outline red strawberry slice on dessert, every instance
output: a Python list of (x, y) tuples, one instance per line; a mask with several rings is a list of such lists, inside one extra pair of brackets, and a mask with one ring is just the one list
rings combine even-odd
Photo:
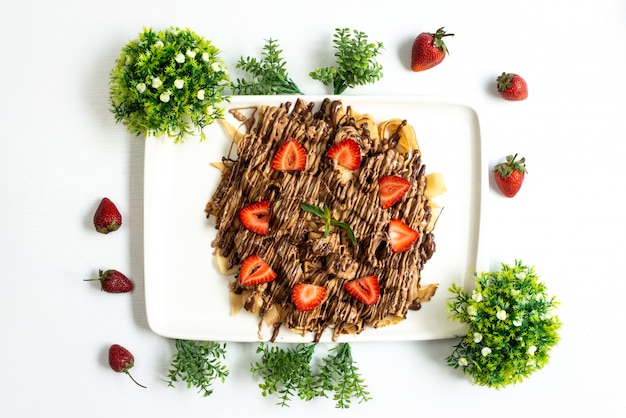
[(340, 165), (350, 170), (354, 170), (360, 167), (361, 159), (361, 153), (360, 148), (356, 141), (350, 138), (347, 138), (332, 146), (327, 152), (327, 157), (328, 157), (334, 160)]
[(277, 273), (258, 255), (253, 255), (248, 257), (244, 260), (240, 269), (238, 279), (241, 286), (254, 286), (260, 284), (269, 282), (273, 280), (277, 277)]
[(272, 169), (277, 170), (296, 170), (301, 171), (305, 169), (307, 158), (307, 154), (305, 149), (296, 139), (292, 138), (284, 142), (279, 148), (272, 161)]
[(292, 291), (292, 300), (297, 310), (302, 311), (310, 311), (320, 305), (324, 299), (326, 294), (326, 288), (323, 286), (305, 283), (300, 283), (295, 285)]
[(354, 297), (366, 305), (373, 305), (379, 300), (380, 290), (378, 278), (374, 275), (370, 275), (344, 283), (344, 289)]
[(392, 219), (389, 224), (389, 236), (392, 252), (403, 252), (409, 250), (413, 244), (419, 237), (419, 233), (402, 221), (398, 219)]
[(250, 204), (240, 209), (238, 213), (238, 217), (242, 225), (251, 231), (261, 235), (265, 235), (269, 232), (270, 210), (270, 202), (266, 200), (267, 201), (261, 201)]
[(378, 181), (380, 202), (383, 209), (388, 209), (400, 200), (409, 189), (411, 185), (409, 181), (401, 177), (394, 175), (388, 175), (380, 178)]

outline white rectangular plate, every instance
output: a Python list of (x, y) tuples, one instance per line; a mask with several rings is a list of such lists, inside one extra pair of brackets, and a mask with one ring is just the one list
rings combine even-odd
[[(216, 123), (204, 129), (208, 138), (203, 142), (191, 137), (181, 144), (174, 144), (170, 138), (146, 138), (145, 150), (144, 211), (144, 275), (147, 316), (150, 328), (157, 334), (171, 338), (219, 341), (249, 341), (269, 340), (272, 330), (258, 326), (258, 318), (243, 310), (236, 315), (230, 313), (228, 283), (235, 277), (225, 277), (216, 271), (211, 244), (216, 234), (213, 219), (207, 219), (204, 210), (220, 179), (220, 171), (209, 164), (220, 161), (229, 152), (230, 141), (220, 124)], [(473, 285), (473, 271), (485, 271), (484, 252), (479, 239), (482, 220), (482, 202), (486, 181), (484, 173), (478, 116), (472, 108), (464, 104), (428, 98), (341, 96), (343, 103), (358, 112), (371, 114), (379, 122), (393, 118), (405, 119), (414, 127), (427, 171), (443, 173), (448, 189), (447, 193), (435, 199), (444, 209), (435, 229), (436, 252), (422, 272), (422, 284), (439, 283), (437, 294), (418, 311), (409, 311), (407, 319), (399, 324), (378, 329), (367, 329), (360, 334), (341, 337), (341, 341), (425, 340), (455, 337), (463, 332), (463, 326), (451, 320), (446, 308), (450, 284), (456, 283), (469, 290)], [(295, 102), (296, 96), (233, 96), (225, 109)], [(310, 342), (313, 337), (281, 329), (276, 342)], [(319, 104), (326, 96), (303, 96), (305, 100)], [(241, 124), (226, 111), (226, 119), (237, 127)], [(328, 330), (320, 341), (330, 341)]]

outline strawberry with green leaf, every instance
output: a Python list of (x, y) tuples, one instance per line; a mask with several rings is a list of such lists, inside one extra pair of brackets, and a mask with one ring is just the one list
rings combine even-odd
[(441, 63), (449, 52), (443, 38), (447, 36), (453, 36), (455, 35), (447, 33), (442, 26), (435, 33), (423, 32), (418, 35), (415, 39), (412, 46), (411, 61), (411, 69), (416, 72), (423, 71), (435, 67)]
[(497, 88), (498, 92), (503, 99), (510, 101), (518, 101), (525, 100), (528, 96), (528, 87), (526, 81), (520, 76), (516, 74), (503, 72), (500, 76), (497, 77)]
[(118, 344), (114, 344), (109, 347), (108, 358), (110, 367), (116, 372), (120, 373), (124, 373), (128, 375), (134, 383), (144, 388), (146, 387), (136, 381), (130, 373), (129, 371), (134, 365), (134, 356), (129, 350), (122, 346)]
[(122, 217), (116, 205), (108, 197), (104, 197), (99, 204), (94, 215), (94, 225), (97, 232), (105, 234), (118, 230), (122, 224)]
[(527, 172), (525, 164), (525, 158), (517, 159), (517, 154), (513, 155), (509, 155), (506, 157), (506, 161), (496, 165), (494, 171), (494, 178), (497, 186), (504, 196), (511, 198), (515, 196), (519, 192)]
[(134, 286), (132, 281), (125, 275), (119, 271), (114, 269), (110, 269), (106, 270), (99, 270), (99, 276), (96, 278), (86, 279), (83, 281), (92, 281), (99, 280), (101, 284), (101, 290), (108, 293), (126, 293), (132, 291)]

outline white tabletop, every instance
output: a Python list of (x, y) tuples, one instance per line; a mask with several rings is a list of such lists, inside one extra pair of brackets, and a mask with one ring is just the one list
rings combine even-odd
[[(625, 231), (622, 174), (626, 135), (626, 3), (620, 0), (570, 1), (414, 1), (410, 2), (318, 1), (299, 4), (293, 1), (135, 1), (137, 0), (3, 2), (0, 8), (2, 150), (0, 154), (0, 258), (1, 262), (0, 323), (2, 369), (0, 410), (14, 416), (108, 417), (113, 416), (213, 416), (220, 413), (310, 417), (380, 415), (395, 411), (404, 416), (563, 416), (567, 412), (623, 417), (626, 364), (620, 342), (623, 322)], [(308, 95), (329, 94), (330, 90), (307, 76), (310, 70), (331, 63), (330, 44), (334, 28), (348, 27), (366, 32), (371, 40), (384, 42), (382, 81), (350, 90), (345, 94), (434, 96), (462, 101), (478, 112), (487, 172), (508, 153), (525, 155), (529, 173), (521, 192), (513, 199), (503, 198), (490, 183), (485, 199), (488, 221), (481, 232), (487, 246), (490, 268), (519, 259), (533, 265), (561, 304), (558, 313), (563, 323), (560, 342), (552, 352), (550, 364), (521, 383), (498, 391), (476, 385), (444, 363), (455, 341), (355, 343), (351, 350), (374, 400), (339, 411), (331, 400), (293, 401), (290, 408), (275, 406), (276, 398), (263, 397), (248, 368), (257, 357), (254, 343), (228, 343), (229, 377), (207, 399), (183, 386), (169, 389), (164, 381), (175, 348), (172, 340), (153, 334), (147, 322), (143, 289), (143, 142), (114, 121), (108, 103), (109, 73), (122, 47), (146, 26), (161, 30), (171, 25), (187, 27), (208, 38), (221, 50), (221, 57), (232, 69), (240, 56), (258, 56), (266, 38), (278, 39), (291, 75)], [(419, 74), (407, 68), (411, 42), (418, 33), (443, 27), (456, 35), (447, 41), (451, 53), (440, 66)], [(109, 295), (82, 281), (103, 268), (118, 268), (137, 283), (133, 294)], [(121, 230), (105, 236), (95, 232), (91, 223), (96, 204), (105, 195), (115, 201), (126, 219)], [(530, 96), (525, 102), (506, 102), (495, 95), (494, 80), (502, 71), (521, 73), (529, 84)], [(107, 366), (107, 348), (117, 342), (135, 353), (134, 377), (149, 388), (143, 390)]]

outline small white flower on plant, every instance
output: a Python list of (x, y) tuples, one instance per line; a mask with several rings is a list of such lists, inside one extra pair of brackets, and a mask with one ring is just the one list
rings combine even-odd
[(170, 93), (171, 92), (167, 91), (162, 93), (161, 94), (159, 97), (161, 101), (165, 103), (169, 102), (170, 98)]
[(515, 275), (517, 279), (522, 280), (526, 278), (526, 273), (524, 272), (517, 272)]
[(501, 310), (497, 312), (496, 317), (500, 320), (506, 320), (507, 316), (507, 314), (505, 310)]
[(153, 88), (157, 88), (161, 87), (163, 83), (162, 82), (159, 77), (154, 77), (152, 80), (152, 84), (151, 84)]
[(458, 361), (458, 365), (462, 367), (466, 367), (469, 364), (467, 359), (464, 357), (460, 357)]
[(204, 62), (208, 62), (210, 57), (208, 53), (206, 52), (205, 51), (202, 55), (202, 59)]
[(471, 305), (467, 307), (467, 314), (470, 316), (476, 316), (477, 314), (477, 308), (473, 305)]
[(514, 321), (512, 322), (514, 326), (519, 327), (522, 325), (522, 321), (519, 319), (514, 319), (516, 320), (512, 320)]
[(178, 89), (182, 89), (184, 86), (184, 80), (180, 79), (176, 79), (174, 82), (175, 87)]
[(492, 350), (488, 347), (485, 347), (481, 349), (481, 354), (485, 357), (491, 354)]
[(197, 92), (197, 98), (200, 100), (204, 100), (205, 98), (205, 91), (206, 90), (202, 89)]
[(480, 333), (476, 332), (474, 333), (473, 334), (473, 341), (476, 343), (480, 343), (482, 341), (483, 337), (484, 336)]
[(180, 63), (181, 64), (185, 62), (185, 56), (181, 53), (179, 53), (175, 58), (176, 62)]
[(192, 59), (195, 58), (196, 54), (196, 52), (192, 50), (187, 50), (186, 53), (187, 56)]
[(217, 62), (215, 62), (211, 64), (211, 68), (214, 72), (218, 72), (221, 71), (221, 67), (219, 63)]
[(136, 86), (136, 88), (139, 93), (143, 93), (146, 89), (146, 87), (145, 83), (138, 83)]
[(537, 348), (536, 346), (532, 345), (528, 348), (528, 353), (530, 356), (534, 356), (536, 352)]
[(163, 47), (164, 45), (164, 43), (160, 40), (159, 40), (155, 42), (154, 46), (159, 47)]
[(480, 292), (476, 292), (476, 290), (475, 289), (472, 293), (472, 299), (476, 302), (481, 302), (483, 299), (483, 297), (481, 293)]

